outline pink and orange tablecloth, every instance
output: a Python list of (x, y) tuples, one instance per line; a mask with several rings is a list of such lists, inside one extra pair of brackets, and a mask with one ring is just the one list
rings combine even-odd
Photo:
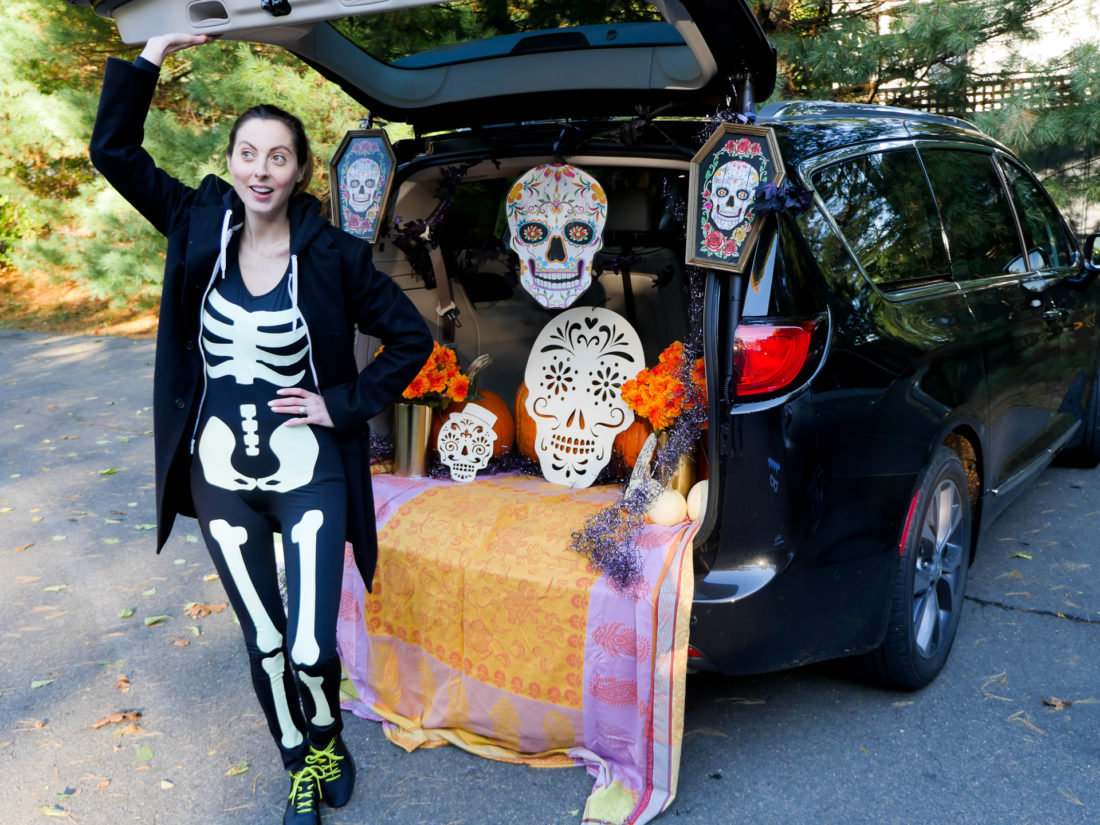
[(373, 478), (380, 551), (373, 593), (367, 593), (348, 554), (338, 635), (341, 656), (358, 696), (344, 705), (357, 715), (382, 722), (388, 739), (408, 750), (451, 743), (488, 758), (546, 766), (585, 765), (596, 781), (584, 811), (584, 823), (644, 823), (663, 811), (675, 795), (681, 743), (688, 625), (693, 589), (691, 543), (696, 525), (648, 526), (638, 542), (644, 557), (643, 579), (628, 596), (618, 592), (570, 546), (570, 533), (617, 496), (616, 488), (567, 489), (536, 478), (510, 475), (483, 477), (468, 484), (380, 475)]

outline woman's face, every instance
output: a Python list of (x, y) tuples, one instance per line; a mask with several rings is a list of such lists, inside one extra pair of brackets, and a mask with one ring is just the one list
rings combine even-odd
[(302, 175), (293, 147), (293, 136), (291, 130), (279, 120), (252, 118), (240, 125), (234, 145), (228, 158), (228, 166), (234, 188), (249, 212), (264, 218), (278, 218), (286, 214), (287, 204)]

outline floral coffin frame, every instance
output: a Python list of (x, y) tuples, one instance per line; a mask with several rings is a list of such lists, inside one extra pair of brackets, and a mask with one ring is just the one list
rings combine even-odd
[(347, 131), (329, 163), (332, 222), (339, 228), (372, 243), (377, 240), (389, 202), (396, 171), (396, 157), (385, 131), (380, 129)]
[[(686, 256), (686, 264), (741, 273), (746, 268), (763, 223), (752, 207), (758, 187), (769, 182), (778, 188), (785, 180), (785, 168), (774, 129), (739, 123), (725, 123), (717, 128), (692, 159), (690, 169)], [(737, 185), (737, 192), (725, 191), (721, 197), (725, 198), (724, 209), (718, 209), (713, 183), (717, 178), (723, 189), (728, 182)], [(733, 209), (727, 205), (733, 200)]]

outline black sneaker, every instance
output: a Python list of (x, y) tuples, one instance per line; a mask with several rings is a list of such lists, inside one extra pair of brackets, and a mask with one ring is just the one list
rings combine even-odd
[(307, 766), (313, 770), (318, 779), (322, 798), (329, 805), (336, 808), (346, 805), (350, 798), (354, 789), (355, 771), (354, 762), (340, 736), (336, 735), (323, 750), (311, 745), (306, 760)]
[(320, 780), (314, 768), (308, 765), (296, 771), (290, 771), (291, 785), (288, 802), (284, 815), (283, 825), (320, 825), (319, 805), (320, 801)]

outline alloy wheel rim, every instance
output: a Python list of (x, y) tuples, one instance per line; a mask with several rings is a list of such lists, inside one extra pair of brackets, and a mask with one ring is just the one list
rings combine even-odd
[(933, 492), (922, 522), (916, 550), (912, 607), (913, 639), (920, 654), (927, 659), (933, 657), (949, 639), (950, 625), (959, 607), (965, 525), (962, 499), (958, 486), (951, 479), (943, 479)]

